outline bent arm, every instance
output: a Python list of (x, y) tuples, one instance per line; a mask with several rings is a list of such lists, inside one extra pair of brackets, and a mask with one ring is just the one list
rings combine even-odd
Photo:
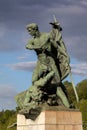
[(33, 39), (29, 41), (28, 42), (26, 46), (25, 45), (26, 49), (34, 50), (35, 49), (39, 49), (41, 47), (37, 45)]
[(28, 42), (25, 47), (27, 48), (25, 49), (29, 49), (32, 50), (33, 48), (33, 41), (31, 40), (29, 41)]

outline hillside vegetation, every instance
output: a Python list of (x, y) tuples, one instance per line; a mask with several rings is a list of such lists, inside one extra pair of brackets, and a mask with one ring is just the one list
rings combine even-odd
[(8, 127), (12, 125), (13, 123), (17, 122), (16, 119), (17, 112), (14, 110), (5, 110), (7, 111), (2, 110), (0, 113), (0, 130), (16, 130), (16, 126), (12, 128), (7, 129), (9, 128)]
[(85, 80), (84, 80), (76, 85), (76, 89), (78, 94), (79, 99), (79, 103), (76, 102), (76, 99), (74, 91), (71, 83), (67, 81), (64, 82), (65, 85), (68, 93), (68, 96), (71, 104), (72, 103), (75, 107), (75, 108), (79, 109), (82, 113), (82, 118), (83, 122), (84, 130), (87, 130), (87, 79)]

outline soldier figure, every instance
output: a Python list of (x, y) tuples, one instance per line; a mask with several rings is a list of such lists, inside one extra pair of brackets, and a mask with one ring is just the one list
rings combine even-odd
[[(26, 46), (27, 49), (35, 50), (36, 54), (37, 54), (38, 60), (36, 65), (36, 69), (35, 67), (32, 78), (32, 85), (36, 84), (34, 83), (36, 82), (42, 78), (46, 78), (47, 74), (48, 74), (53, 71), (54, 72), (54, 76), (51, 77), (49, 83), (48, 80), (46, 82), (47, 85), (43, 85), (45, 86), (43, 87), (46, 88), (46, 86), (49, 86), (50, 87), (51, 85), (56, 84), (54, 85), (58, 87), (57, 88), (56, 93), (57, 95), (61, 100), (64, 105), (65, 106), (69, 108), (70, 106), (68, 101), (67, 96), (64, 90), (65, 90), (64, 86), (62, 84), (62, 80), (69, 74), (70, 70), (69, 61), (69, 57), (66, 50), (64, 43), (62, 39), (61, 33), (61, 29), (59, 29), (59, 25), (56, 23), (51, 23), (53, 26), (53, 28), (51, 32), (49, 33), (40, 33), (39, 29), (37, 24), (34, 23), (27, 25), (27, 29), (30, 34), (33, 38), (30, 40)], [(49, 85), (47, 84), (50, 84), (50, 86)]]

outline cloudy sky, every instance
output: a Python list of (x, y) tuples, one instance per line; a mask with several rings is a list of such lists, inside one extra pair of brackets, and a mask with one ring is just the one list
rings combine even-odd
[(53, 21), (53, 15), (55, 14), (56, 17), (60, 23), (63, 29), (62, 33), (63, 39), (67, 48), (71, 61), (72, 72), (73, 76), (74, 83), (76, 84), (82, 80), (87, 78), (87, 0), (34, 0), (0, 0), (0, 110), (3, 109), (11, 109), (15, 108), (16, 104), (14, 98), (16, 94), (25, 90), (31, 85), (32, 72), (35, 65), (35, 63), (37, 59), (36, 55), (34, 51), (26, 50), (25, 48), (25, 44), (26, 46), (28, 40), (31, 38), (28, 33), (26, 29), (26, 25), (29, 23), (37, 23), (39, 26), (41, 32), (50, 32), (51, 30), (51, 25), (49, 25), (49, 22)]

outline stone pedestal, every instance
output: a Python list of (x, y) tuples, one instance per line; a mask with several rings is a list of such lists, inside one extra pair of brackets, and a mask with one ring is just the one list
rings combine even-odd
[(34, 121), (30, 119), (26, 119), (24, 115), (22, 115), (18, 114), (17, 117), (17, 130), (82, 130), (82, 117), (80, 112), (78, 111), (71, 111), (73, 110), (67, 111), (58, 111), (48, 110), (44, 110), (46, 111), (42, 111), (38, 117), (37, 117), (35, 121)]

